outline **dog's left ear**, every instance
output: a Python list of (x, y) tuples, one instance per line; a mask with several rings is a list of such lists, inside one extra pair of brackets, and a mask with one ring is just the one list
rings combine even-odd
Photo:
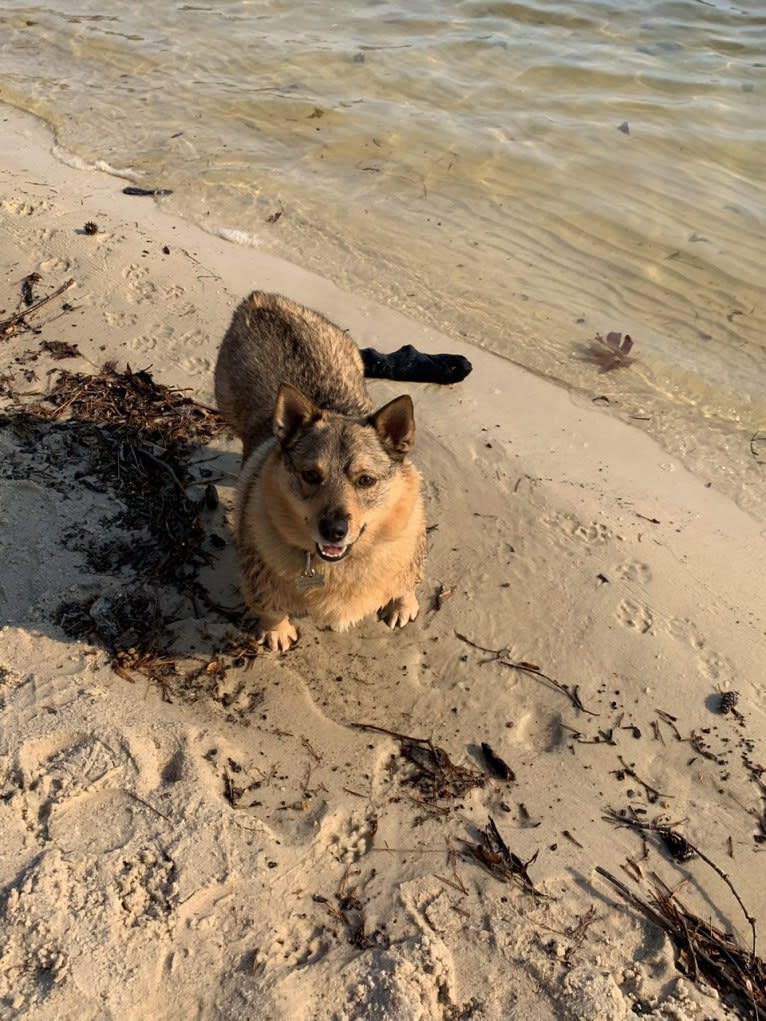
[(396, 460), (402, 460), (413, 448), (415, 436), (414, 410), (411, 398), (407, 395), (402, 395), (385, 405), (372, 415), (369, 421), (375, 429), (384, 448), (391, 457)]
[(273, 431), (282, 446), (288, 448), (294, 443), (300, 430), (309, 426), (318, 420), (321, 415), (320, 411), (309, 398), (296, 388), (289, 384), (282, 382), (277, 395), (273, 417)]

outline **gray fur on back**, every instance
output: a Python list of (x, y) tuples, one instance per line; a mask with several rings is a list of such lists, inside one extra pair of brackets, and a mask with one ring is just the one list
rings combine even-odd
[(246, 453), (272, 435), (272, 417), (277, 392), (281, 383), (290, 383), (321, 408), (352, 417), (367, 416), (373, 409), (364, 381), (362, 360), (357, 347), (348, 335), (320, 314), (279, 295), (254, 291), (238, 306), (222, 342), (215, 374), (216, 399), (221, 413), (243, 442)]

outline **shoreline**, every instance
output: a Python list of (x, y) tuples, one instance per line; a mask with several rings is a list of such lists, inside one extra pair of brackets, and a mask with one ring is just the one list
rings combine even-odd
[[(713, 209), (703, 214), (710, 237), (699, 235), (697, 218), (672, 224), (671, 235), (661, 243), (654, 238), (629, 270), (620, 257), (610, 259), (610, 234), (589, 238), (579, 255), (555, 235), (557, 221), (533, 216), (519, 249), (505, 252), (507, 280), (498, 273), (495, 290), (504, 294), (496, 308), (483, 290), (483, 298), (476, 302), (465, 279), (458, 289), (460, 296), (448, 297), (429, 274), (387, 257), (377, 263), (370, 253), (371, 238), (361, 245), (366, 254), (357, 267), (350, 253), (365, 235), (364, 219), (349, 218), (345, 235), (339, 223), (334, 241), (309, 236), (287, 216), (249, 236), (226, 218), (219, 221), (216, 206), (200, 208), (182, 186), (162, 203), (163, 210), (232, 243), (242, 242), (241, 263), (248, 264), (248, 245), (264, 256), (260, 241), (277, 260), (294, 260), (354, 294), (354, 304), (376, 309), (376, 301), (429, 326), (433, 331), (467, 338), (474, 349), (498, 353), (500, 358), (587, 400), (598, 400), (609, 414), (648, 434), (676, 460), (726, 494), (750, 514), (766, 522), (762, 464), (762, 427), (766, 410), (766, 384), (752, 367), (758, 360), (758, 303), (752, 279), (742, 292), (735, 268), (728, 260), (741, 242), (732, 205), (721, 221)], [(601, 373), (591, 352), (596, 339), (612, 330), (632, 334), (637, 360), (630, 370)], [(96, 160), (94, 168), (127, 183), (143, 183), (142, 172), (126, 170), (127, 177)], [(53, 147), (57, 159), (80, 172), (95, 169), (64, 149)], [(594, 243), (599, 253), (595, 278), (592, 262)], [(170, 212), (188, 201), (183, 214)], [(698, 258), (704, 246), (711, 260)]]
[[(21, 171), (23, 146), (39, 150), (33, 159), (44, 159), (46, 172), (80, 189), (73, 183), (87, 177), (93, 183), (79, 200), (85, 213), (85, 201), (108, 202), (115, 212), (149, 232), (164, 232), (169, 241), (176, 241), (193, 261), (204, 248), (204, 258), (227, 297), (228, 304), (221, 309), (221, 336), (235, 303), (252, 288), (278, 289), (278, 281), (289, 278), (295, 300), (319, 310), (347, 328), (361, 347), (376, 346), (387, 332), (427, 351), (448, 350), (462, 354), (483, 370), (484, 377), (507, 379), (504, 390), (512, 390), (516, 399), (531, 394), (524, 406), (529, 415), (542, 400), (552, 408), (554, 429), (564, 422), (570, 406), (578, 408), (589, 448), (604, 428), (610, 431), (607, 443), (630, 443), (630, 456), (636, 456), (647, 470), (660, 459), (665, 473), (679, 471), (706, 484), (704, 473), (697, 474), (640, 428), (594, 404), (557, 381), (551, 380), (489, 351), (414, 320), (371, 299), (352, 297), (342, 288), (315, 273), (253, 246), (243, 249), (234, 242), (207, 233), (189, 221), (164, 211), (153, 199), (124, 196), (118, 182), (123, 179), (92, 168), (80, 169), (61, 162), (51, 151), (53, 141), (50, 129), (38, 117), (5, 105), (0, 105), (5, 122), (16, 132), (21, 147), (8, 155), (11, 171)], [(502, 389), (495, 387), (497, 401), (491, 406), (492, 416), (504, 415)], [(631, 472), (624, 472), (614, 481), (621, 486), (631, 486)], [(597, 384), (603, 381), (594, 367), (594, 401), (598, 401)], [(258, 282), (246, 267), (252, 262), (258, 271)], [(746, 516), (752, 516), (723, 493), (723, 500), (733, 503)], [(659, 490), (670, 496), (673, 485), (666, 487), (660, 481)], [(207, 397), (212, 401), (212, 386)]]
[[(12, 1017), (151, 1018), (437, 1018), (448, 1004), (477, 1018), (627, 1017), (640, 1001), (656, 1019), (737, 1016), (673, 969), (671, 945), (598, 880), (596, 865), (625, 879), (625, 862), (643, 853), (639, 835), (604, 821), (609, 810), (639, 810), (641, 820), (667, 819), (731, 875), (754, 916), (766, 926), (756, 821), (763, 799), (750, 764), (762, 761), (766, 730), (761, 579), (766, 575), (766, 529), (639, 431), (546, 380), (342, 290), (278, 258), (227, 243), (165, 213), (152, 199), (124, 196), (114, 177), (64, 166), (51, 155), (48, 131), (32, 118), (9, 109), (2, 114), (9, 149), (0, 158), (0, 212), (7, 237), (2, 319), (15, 311), (22, 279), (37, 271), (41, 296), (72, 277), (77, 285), (3, 342), (15, 393), (46, 385), (48, 369), (94, 373), (109, 359), (212, 404), (212, 369), (218, 344), (236, 303), (253, 287), (280, 291), (347, 327), (360, 347), (455, 352), (471, 358), (474, 372), (456, 388), (373, 383), (375, 400), (412, 392), (419, 429), (415, 460), (425, 476), (431, 539), (419, 621), (392, 637), (372, 620), (345, 636), (322, 632), (306, 622), (295, 653), (227, 664), (218, 688), (171, 678), (167, 703), (157, 685), (116, 675), (103, 649), (64, 637), (50, 613), (63, 598), (133, 582), (127, 574), (93, 572), (71, 542), (72, 531), (86, 526), (91, 544), (108, 510), (77, 486), (78, 465), (46, 460), (44, 473), (22, 459), (17, 435), (1, 430), (6, 472), (0, 485), (3, 737), (0, 753), (8, 778), (3, 817), (0, 997)], [(426, 737), (466, 768), (478, 766), (483, 741), (513, 766), (513, 782), (490, 781), (431, 811), (415, 799), (395, 733)], [(689, 879), (688, 900), (748, 942), (749, 929), (728, 889), (702, 862), (674, 863), (655, 841), (638, 872), (658, 871), (670, 885)], [(465, 850), (479, 841), (493, 818), (545, 899), (489, 873)], [(214, 441), (202, 452), (222, 495), (215, 527), (226, 536), (239, 453), (232, 441)], [(224, 660), (213, 623), (190, 613), (175, 620), (174, 633), (198, 657)], [(228, 605), (238, 599), (231, 545), (201, 577)], [(38, 350), (43, 340), (75, 343), (82, 357), (58, 363)], [(240, 774), (253, 785), (247, 806), (236, 808), (223, 794)], [(721, 692), (737, 690), (739, 718), (716, 712)], [(454, 594), (436, 611), (431, 595), (442, 585)], [(594, 908), (581, 940), (565, 936)], [(508, 665), (537, 664), (539, 677)]]

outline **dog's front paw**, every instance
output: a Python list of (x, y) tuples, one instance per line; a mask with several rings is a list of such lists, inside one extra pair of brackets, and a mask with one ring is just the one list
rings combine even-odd
[(283, 619), (275, 623), (268, 621), (268, 626), (262, 622), (260, 635), (258, 640), (268, 649), (279, 652), (287, 652), (298, 639), (297, 629), (290, 623), (288, 616)]
[(410, 592), (393, 600), (379, 611), (380, 618), (393, 630), (399, 627), (403, 627), (418, 616), (419, 605), (414, 592)]

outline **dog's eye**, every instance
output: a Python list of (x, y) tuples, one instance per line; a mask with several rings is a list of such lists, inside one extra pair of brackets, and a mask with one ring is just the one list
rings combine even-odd
[(320, 473), (314, 469), (309, 469), (300, 472), (301, 477), (304, 482), (309, 485), (317, 485), (321, 483), (322, 479)]
[(377, 479), (369, 474), (362, 474), (357, 479), (357, 485), (361, 488), (371, 488), (376, 485)]

